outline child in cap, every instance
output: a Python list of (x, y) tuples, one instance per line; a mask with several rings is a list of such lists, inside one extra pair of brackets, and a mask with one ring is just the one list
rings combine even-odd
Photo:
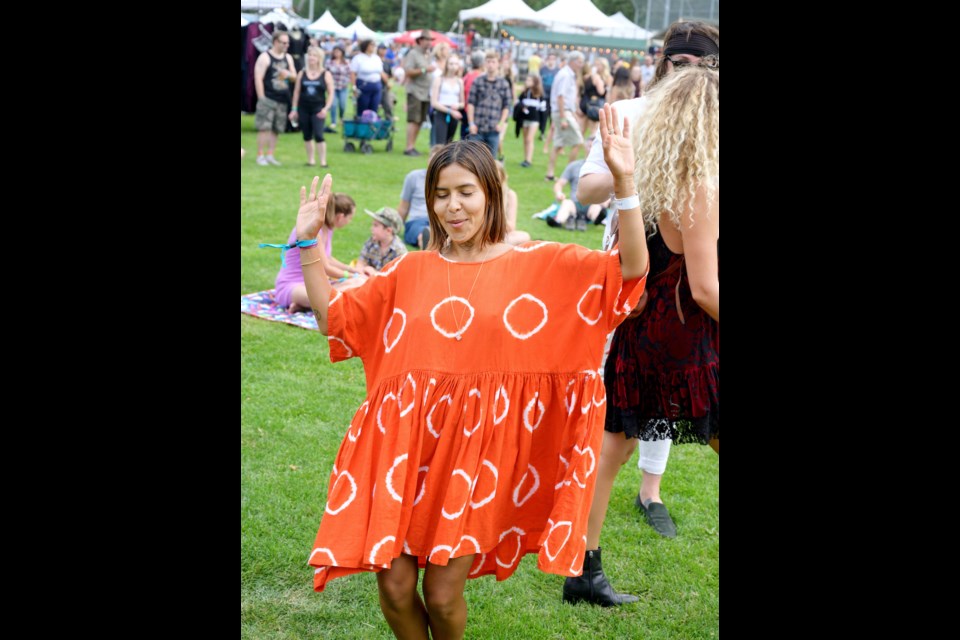
[(365, 210), (373, 219), (371, 226), (371, 236), (363, 245), (357, 265), (368, 276), (380, 270), (388, 263), (398, 257), (405, 254), (407, 250), (403, 242), (398, 236), (404, 228), (404, 223), (398, 211), (390, 207), (383, 207), (375, 211)]

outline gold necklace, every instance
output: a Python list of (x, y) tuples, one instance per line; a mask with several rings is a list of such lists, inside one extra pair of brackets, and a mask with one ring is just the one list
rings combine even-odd
[[(460, 321), (463, 315), (458, 319), (453, 309), (452, 291), (450, 275), (450, 259), (447, 263), (448, 281), (448, 295), (450, 299), (451, 316), (453, 317), (457, 330), (455, 335), (457, 341), (462, 341), (462, 334), (460, 330)], [(483, 266), (487, 260), (492, 244), (483, 255), (485, 255), (484, 259), (480, 264), (477, 274), (466, 299), (467, 306), (469, 306), (469, 302)]]

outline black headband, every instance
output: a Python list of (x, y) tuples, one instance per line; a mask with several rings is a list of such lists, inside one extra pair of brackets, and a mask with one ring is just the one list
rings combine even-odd
[(704, 35), (694, 32), (675, 34), (665, 46), (663, 53), (664, 57), (676, 54), (688, 54), (703, 57), (712, 54), (719, 55), (719, 50), (718, 45), (710, 38)]

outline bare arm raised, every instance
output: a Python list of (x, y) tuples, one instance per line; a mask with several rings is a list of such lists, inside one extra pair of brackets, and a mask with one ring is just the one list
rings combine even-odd
[[(301, 248), (301, 263), (306, 291), (320, 331), (324, 335), (328, 335), (328, 301), (331, 288), (326, 275), (326, 257), (323, 250), (317, 244), (308, 248)], [(317, 188), (320, 180), (319, 176), (314, 176), (308, 196), (305, 186), (300, 188), (300, 204), (296, 224), (296, 236), (298, 241), (317, 239), (322, 228), (327, 204), (332, 195), (332, 177), (328, 173), (323, 180), (318, 194)]]
[[(611, 172), (613, 188), (616, 198), (621, 199), (636, 195), (637, 191), (634, 179), (635, 156), (630, 140), (630, 127), (628, 119), (624, 118), (620, 124), (616, 109), (608, 103), (604, 105), (599, 117), (599, 126), (605, 161)], [(649, 264), (642, 213), (638, 203), (634, 207), (619, 209), (620, 221), (619, 244), (622, 276), (624, 280), (640, 277), (646, 274)], [(580, 188), (578, 182), (578, 200)]]
[(614, 187), (612, 174), (604, 173), (592, 173), (581, 176), (578, 183), (578, 187), (577, 200), (584, 204), (595, 204), (600, 203), (608, 198)]

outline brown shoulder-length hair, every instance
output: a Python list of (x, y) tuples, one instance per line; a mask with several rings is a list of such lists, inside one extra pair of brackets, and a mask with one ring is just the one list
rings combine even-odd
[(506, 235), (506, 222), (503, 204), (503, 192), (498, 170), (488, 146), (480, 142), (469, 140), (462, 140), (444, 145), (433, 157), (428, 165), (425, 186), (425, 194), (431, 235), (428, 250), (439, 250), (447, 244), (448, 236), (434, 210), (438, 180), (440, 171), (450, 165), (457, 164), (474, 174), (477, 178), (486, 200), (487, 213), (484, 219), (480, 242), (481, 247), (488, 243), (495, 244), (502, 242)]
[(526, 76), (534, 81), (533, 86), (531, 89), (531, 96), (534, 98), (540, 98), (544, 96), (543, 84), (541, 76), (537, 73), (531, 73)]

